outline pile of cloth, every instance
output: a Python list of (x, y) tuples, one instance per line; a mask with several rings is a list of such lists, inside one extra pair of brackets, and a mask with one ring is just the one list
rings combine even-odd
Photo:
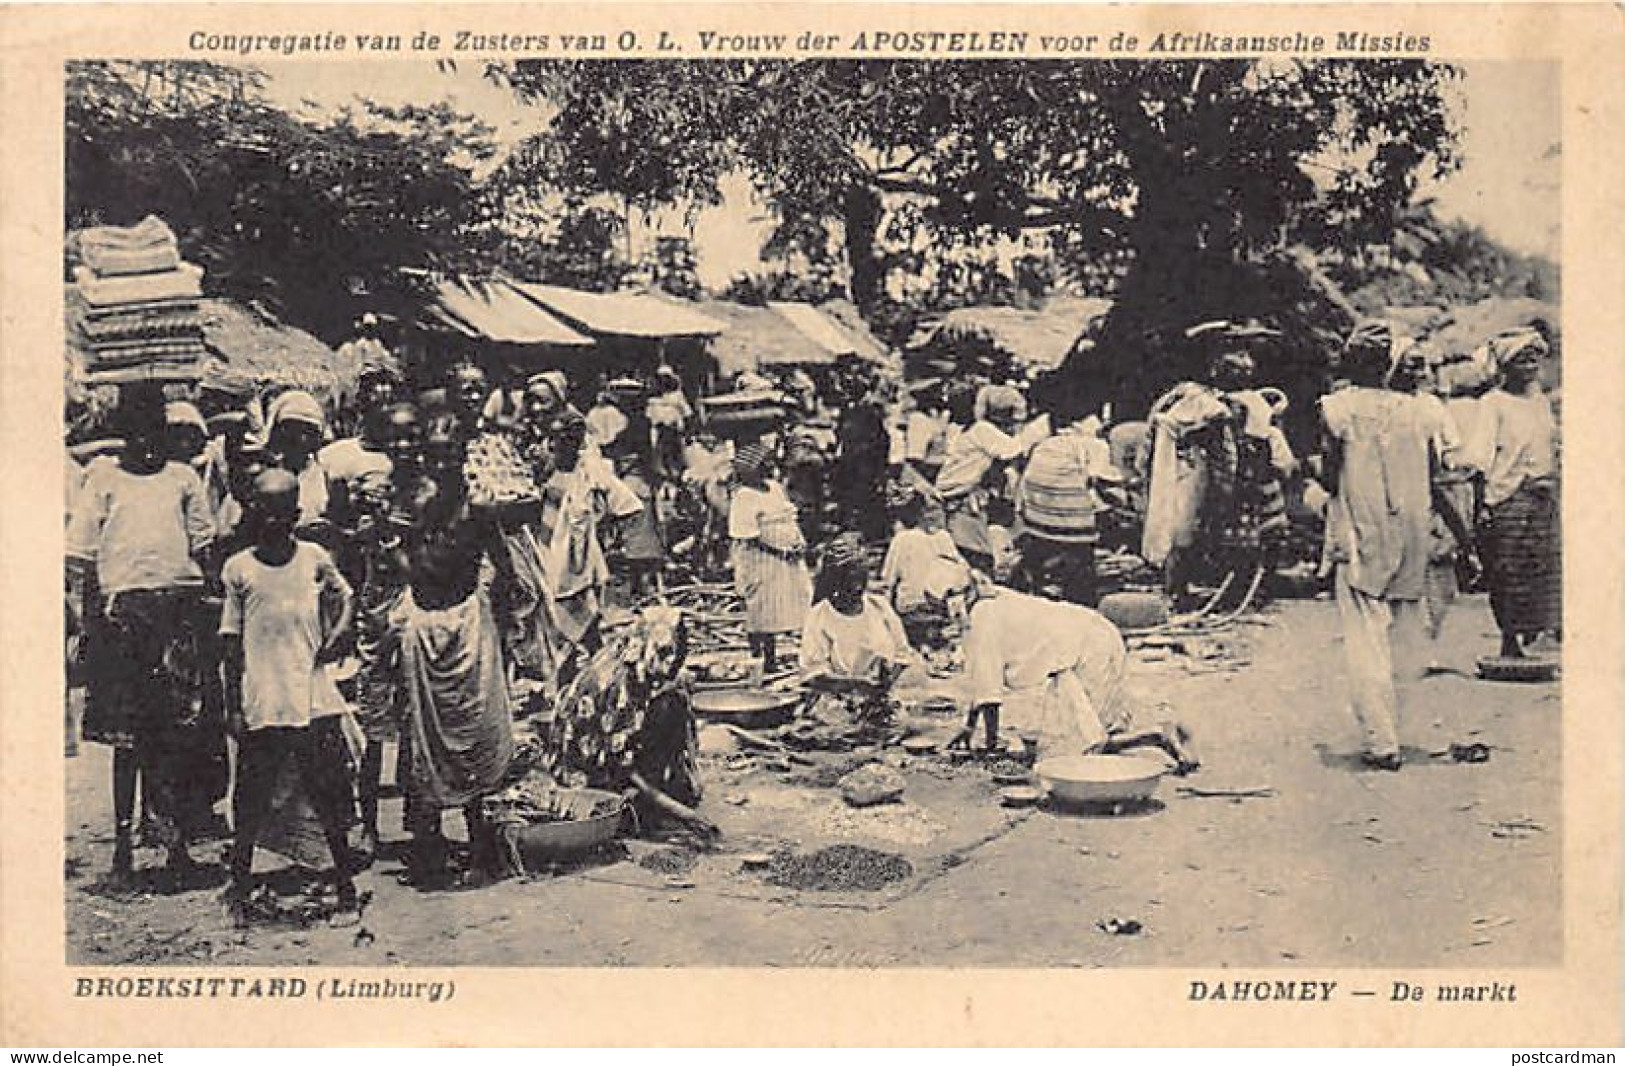
[(173, 230), (161, 220), (150, 215), (134, 227), (93, 227), (77, 233), (80, 265), (75, 268), (72, 317), (81, 349), (87, 353), (87, 371), (92, 382), (114, 382), (139, 378), (196, 378), (206, 353), (200, 309), (202, 269), (181, 259)]

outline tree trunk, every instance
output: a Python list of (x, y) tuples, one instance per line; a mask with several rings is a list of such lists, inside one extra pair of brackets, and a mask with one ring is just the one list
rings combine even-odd
[(885, 272), (875, 247), (882, 218), (882, 202), (878, 191), (866, 185), (853, 185), (846, 193), (844, 214), (845, 244), (849, 268), (852, 299), (862, 313), (867, 314), (880, 305), (885, 295)]

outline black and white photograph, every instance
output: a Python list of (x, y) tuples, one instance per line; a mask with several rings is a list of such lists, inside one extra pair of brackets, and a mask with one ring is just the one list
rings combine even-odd
[(1224, 970), (1271, 971), (1268, 996), (1327, 968), (1507, 971), (1565, 964), (1562, 462), (1562, 64), (1547, 60), (1242, 56), (1231, 58), (490, 58), (292, 59), (270, 52), (220, 59), (83, 58), (63, 66), (64, 958), (75, 967), (398, 967), (404, 989), (414, 967), (1187, 969), (1192, 1000), (1235, 996)]

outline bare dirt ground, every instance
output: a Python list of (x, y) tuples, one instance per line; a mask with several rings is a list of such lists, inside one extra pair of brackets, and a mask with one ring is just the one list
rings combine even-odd
[[(1131, 684), (1143, 696), (1167, 701), (1199, 737), (1205, 768), (1191, 779), (1165, 778), (1156, 808), (1144, 814), (1098, 817), (1002, 809), (987, 771), (931, 759), (908, 762), (905, 803), (854, 813), (835, 791), (760, 770), (738, 775), (712, 757), (704, 810), (726, 830), (721, 846), (678, 875), (657, 873), (638, 863), (656, 846), (642, 843), (578, 869), (470, 890), (425, 892), (396, 884), (397, 862), (386, 856), (358, 882), (373, 897), (359, 925), (233, 929), (220, 903), (218, 883), (182, 892), (112, 891), (102, 880), (112, 852), (107, 751), (91, 745), (69, 762), (66, 892), (69, 961), (81, 964), (707, 966), (1522, 966), (1555, 964), (1561, 949), (1560, 701), (1558, 685), (1498, 684), (1471, 679), (1474, 657), (1495, 648), (1487, 607), (1475, 597), (1451, 616), (1441, 659), (1464, 673), (1432, 677), (1401, 693), (1407, 765), (1398, 775), (1359, 769), (1355, 726), (1346, 709), (1336, 613), (1327, 601), (1282, 602), (1223, 638), (1222, 658), (1174, 656), (1134, 664)], [(807, 850), (852, 842), (903, 854), (915, 868), (912, 878), (879, 892), (797, 892), (772, 886), (740, 857), (788, 845)], [(1194, 798), (1176, 791), (1181, 783), (1210, 788), (1272, 788), (1265, 799)], [(1434, 756), (1456, 742), (1489, 745), (1490, 761), (1474, 765)], [(386, 833), (399, 828), (399, 800), (384, 805)], [(1131, 936), (1102, 930), (1111, 919), (1140, 925)], [(142, 850), (137, 863), (156, 864), (160, 854)], [(213, 858), (220, 845), (203, 845), (196, 857)]]

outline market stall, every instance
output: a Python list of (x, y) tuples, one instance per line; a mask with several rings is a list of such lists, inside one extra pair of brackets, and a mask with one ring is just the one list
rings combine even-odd
[(887, 354), (884, 347), (870, 332), (854, 308), (842, 301), (832, 301), (821, 305), (775, 300), (761, 307), (713, 299), (700, 305), (705, 314), (726, 322), (728, 330), (712, 342), (711, 350), (724, 374), (731, 375), (774, 367), (818, 368), (834, 365), (842, 356), (853, 356), (877, 363), (885, 362)]
[(434, 286), (434, 300), (419, 323), (422, 329), (436, 337), (437, 343), (430, 346), (434, 369), (444, 369), (444, 364), (459, 357), (475, 357), (499, 380), (510, 381), (535, 371), (572, 368), (584, 353), (592, 351), (596, 343), (516, 291), (506, 279), (453, 278), (441, 281)]
[(939, 364), (938, 371), (1003, 360), (1026, 372), (1038, 372), (1058, 368), (1090, 325), (1111, 310), (1110, 300), (1059, 296), (1038, 309), (990, 306), (967, 307), (948, 311), (917, 333), (907, 349), (911, 362)]
[(710, 341), (728, 328), (727, 324), (674, 297), (643, 290), (595, 293), (554, 285), (514, 280), (506, 283), (537, 307), (557, 317), (573, 329), (592, 338), (597, 345), (592, 366), (575, 365), (571, 383), (585, 393), (594, 393), (599, 379), (625, 373), (648, 372), (661, 363), (669, 364), (682, 378), (691, 397), (711, 391), (718, 366), (707, 348)]

